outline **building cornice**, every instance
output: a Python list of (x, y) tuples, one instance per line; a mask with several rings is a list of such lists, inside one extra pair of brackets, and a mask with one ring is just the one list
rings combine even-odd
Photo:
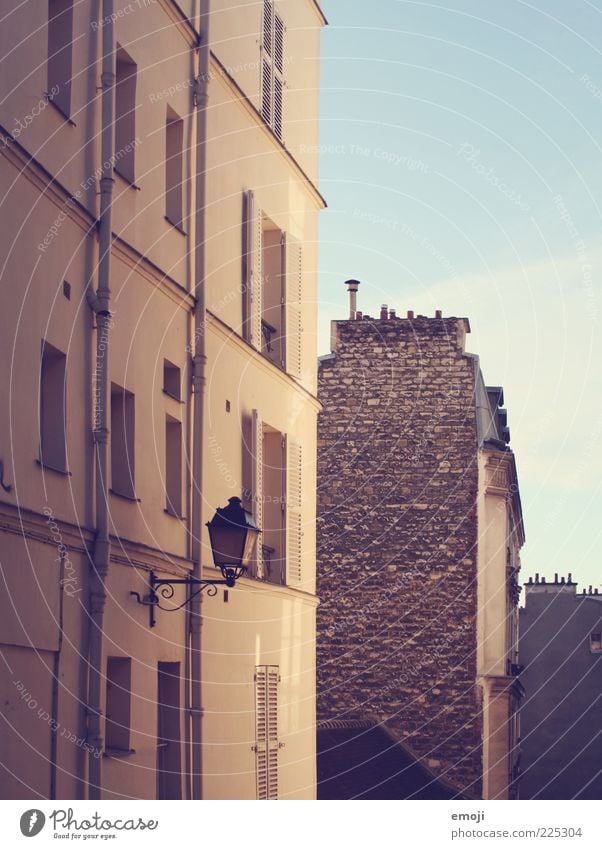
[(328, 25), (328, 21), (324, 13), (318, 0), (309, 0), (310, 4), (320, 20), (322, 25), (326, 26)]
[(194, 296), (171, 276), (161, 270), (158, 266), (125, 240), (113, 232), (113, 254), (142, 276), (146, 278), (149, 283), (161, 289), (176, 303), (180, 306), (185, 306), (191, 311), (194, 307)]
[[(33, 510), (4, 502), (0, 502), (0, 532), (9, 533), (31, 541), (55, 547), (57, 543), (55, 527), (60, 531), (60, 543), (70, 552), (85, 554), (90, 554), (94, 539), (93, 529), (65, 521), (50, 512), (46, 515)], [(192, 562), (186, 558), (176, 554), (152, 548), (142, 543), (111, 535), (111, 562), (122, 565), (132, 566), (149, 571), (158, 571), (167, 572), (180, 576), (188, 573), (192, 567)]]
[(244, 357), (251, 360), (267, 374), (287, 387), (295, 390), (303, 395), (316, 412), (321, 412), (322, 406), (315, 395), (310, 392), (296, 380), (272, 363), (251, 345), (247, 342), (231, 327), (213, 313), (208, 310), (209, 326), (214, 329), (223, 340), (237, 348)]
[(38, 191), (58, 207), (63, 208), (69, 218), (86, 232), (96, 226), (97, 220), (94, 214), (90, 212), (84, 204), (72, 195), (60, 181), (55, 177), (31, 154), (0, 125), (0, 139), (3, 144), (2, 153)]
[(520, 544), (523, 545), (525, 541), (525, 535), (522, 508), (519, 489), (515, 456), (512, 450), (508, 448), (501, 449), (496, 447), (491, 443), (484, 443), (481, 449), (486, 457), (485, 473), (486, 471), (485, 489), (486, 493), (503, 497), (509, 500), (512, 506), (516, 525), (519, 532)]
[(293, 168), (299, 178), (299, 182), (305, 186), (320, 210), (327, 207), (326, 201), (315, 184), (299, 164), (293, 155), (280, 140), (265, 122), (256, 107), (212, 50), (211, 57), (217, 73), (226, 83), (238, 101), (253, 119), (260, 130), (271, 140), (283, 157)]

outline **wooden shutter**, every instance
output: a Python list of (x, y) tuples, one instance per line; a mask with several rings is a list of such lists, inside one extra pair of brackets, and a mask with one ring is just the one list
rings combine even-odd
[(256, 203), (253, 191), (249, 191), (245, 193), (244, 212), (244, 245), (243, 249), (244, 265), (245, 317), (244, 336), (247, 341), (260, 351), (262, 346), (261, 318), (262, 314), (262, 254), (263, 250), (262, 237), (262, 212)]
[(285, 369), (292, 377), (301, 378), (302, 374), (302, 249), (300, 241), (285, 233), (283, 267), (285, 271), (285, 290), (284, 294), (285, 308)]
[(264, 120), (272, 128), (279, 139), (283, 139), (283, 113), (285, 81), (283, 76), (284, 70), (284, 50), (285, 28), (283, 20), (276, 12), (273, 0), (264, 0), (263, 13), (262, 41), (261, 82), (261, 113)]
[(278, 737), (278, 704), (279, 666), (257, 666), (255, 676), (256, 726), (256, 765), (257, 799), (262, 800), (278, 800), (278, 756), (280, 745)]
[[(252, 447), (252, 483), (253, 515), (257, 526), (261, 529), (263, 528), (263, 424), (258, 410), (253, 410), (252, 417), (252, 433), (251, 437)], [(260, 534), (256, 549), (254, 568), (255, 577), (264, 579), (264, 568), (262, 552), (262, 538)]]
[(286, 443), (286, 502), (287, 506), (286, 517), (286, 564), (287, 568), (286, 583), (290, 586), (299, 586), (302, 582), (302, 450), (300, 445), (291, 441), (287, 436)]

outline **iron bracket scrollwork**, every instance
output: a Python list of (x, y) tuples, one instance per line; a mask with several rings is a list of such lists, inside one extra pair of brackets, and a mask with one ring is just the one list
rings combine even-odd
[[(157, 608), (165, 612), (174, 612), (185, 608), (196, 597), (206, 590), (208, 596), (212, 597), (216, 595), (218, 586), (222, 585), (231, 588), (235, 586), (236, 579), (240, 576), (235, 574), (235, 570), (222, 569), (223, 579), (211, 580), (198, 579), (190, 576), (182, 579), (158, 578), (151, 572), (149, 584), (150, 590), (149, 595), (142, 597), (137, 591), (131, 591), (130, 595), (136, 598), (137, 603), (149, 607), (149, 623), (152, 629), (156, 623), (155, 611)], [(161, 604), (162, 600), (168, 601), (175, 596), (175, 586), (187, 586), (186, 599), (178, 605), (166, 607)]]

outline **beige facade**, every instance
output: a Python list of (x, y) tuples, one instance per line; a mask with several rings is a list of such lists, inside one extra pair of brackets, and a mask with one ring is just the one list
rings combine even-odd
[[(213, 0), (209, 19), (200, 17), (201, 2), (161, 0), (107, 3), (30, 2), (16, 9), (4, 2), (3, 54), (12, 56), (3, 78), (0, 153), (3, 195), (1, 356), (4, 364), (1, 422), (0, 557), (5, 584), (0, 630), (3, 727), (0, 742), (1, 797), (82, 798), (92, 794), (89, 772), (101, 764), (101, 798), (189, 798), (194, 794), (192, 740), (201, 735), (203, 798), (315, 798), (315, 501), (317, 217), (324, 203), (316, 187), (320, 8), (313, 0), (280, 0), (239, 5)], [(193, 570), (195, 521), (201, 528), (202, 577), (216, 578), (205, 524), (232, 496), (239, 496), (264, 530), (252, 573), (202, 601), (202, 718), (190, 692), (191, 640), (187, 611), (155, 611), (156, 625), (132, 593), (148, 600), (150, 574), (180, 578)], [(103, 314), (90, 308), (90, 292), (100, 293), (104, 146), (103, 38), (112, 27), (115, 94), (110, 276), (110, 327), (106, 347), (109, 387), (107, 492), (110, 546), (103, 619), (100, 704), (90, 704), (90, 645), (96, 626), (90, 602), (97, 551), (96, 457), (102, 429), (95, 431)], [(206, 354), (203, 428), (194, 416), (193, 356), (202, 347)], [(198, 174), (200, 112), (206, 108), (206, 181)], [(210, 22), (209, 70), (201, 80), (198, 50)], [(194, 481), (194, 433), (203, 446), (202, 481)], [(49, 12), (71, 29), (68, 54)], [(198, 285), (203, 287), (207, 314), (198, 322)], [(200, 510), (192, 511), (195, 483), (200, 488)], [(100, 735), (89, 731), (99, 708)], [(185, 602), (184, 587), (176, 588), (175, 603)]]
[(518, 677), (518, 617), (520, 550), (525, 540), (516, 466), (513, 452), (504, 444), (505, 410), (501, 409), (503, 394), (499, 387), (485, 389), (481, 378), (477, 383), (477, 407), (480, 413), (480, 446), (478, 458), (477, 631), (477, 682), (482, 692), (483, 742), (483, 799), (516, 799), (519, 755), (519, 731), (518, 712), (522, 690)]

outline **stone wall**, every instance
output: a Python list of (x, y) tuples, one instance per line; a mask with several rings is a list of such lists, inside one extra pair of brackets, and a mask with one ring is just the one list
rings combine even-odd
[(319, 398), (324, 408), (318, 424), (318, 594), (322, 602), (318, 612), (318, 720), (372, 718), (386, 723), (388, 730), (435, 772), (473, 796), (480, 796), (481, 759), (481, 724), (479, 694), (476, 687), (476, 544), (477, 446), (474, 360), (463, 354), (464, 318), (418, 318), (335, 322), (335, 355), (322, 359), (319, 372)]

